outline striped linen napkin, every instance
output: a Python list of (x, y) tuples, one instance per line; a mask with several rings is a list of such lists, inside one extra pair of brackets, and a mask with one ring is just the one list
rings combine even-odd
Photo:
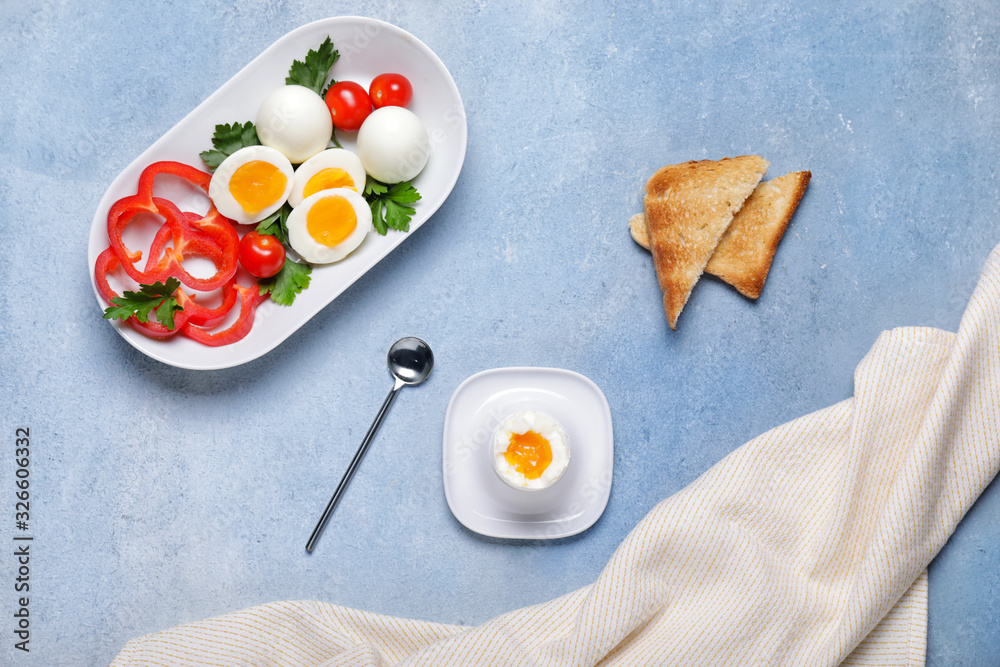
[(1000, 466), (1000, 246), (991, 253), (956, 334), (930, 328), (899, 328), (883, 333), (855, 371), (855, 397), (770, 430), (730, 454), (688, 487), (657, 505), (628, 535), (594, 583), (547, 603), (512, 611), (474, 628), (394, 618), (310, 601), (271, 603), (134, 639), (125, 646), (112, 665), (686, 665), (924, 665), (928, 583), (925, 569)]

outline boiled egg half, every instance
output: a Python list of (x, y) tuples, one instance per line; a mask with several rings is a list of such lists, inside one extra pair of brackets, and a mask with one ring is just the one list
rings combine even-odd
[(288, 200), (291, 207), (296, 207), (305, 199), (322, 190), (345, 187), (353, 189), (359, 193), (363, 193), (365, 187), (366, 173), (358, 156), (348, 150), (340, 148), (333, 148), (322, 151), (310, 158), (296, 169), (293, 187)]
[(335, 188), (320, 191), (305, 198), (288, 216), (287, 223), (289, 244), (307, 262), (320, 264), (338, 261), (357, 248), (373, 228), (371, 209), (360, 193), (351, 188)]
[(288, 198), (292, 190), (294, 175), (291, 163), (280, 151), (264, 146), (249, 146), (236, 151), (229, 156), (216, 168), (209, 185), (209, 197), (220, 213), (224, 216), (242, 224), (249, 224), (259, 222), (280, 208)]
[(540, 411), (528, 410), (512, 414), (499, 424), (493, 435), (491, 454), (494, 470), (503, 481), (514, 488), (528, 490), (538, 490), (550, 487), (563, 476), (568, 467), (570, 459), (569, 436), (559, 422), (552, 417)]

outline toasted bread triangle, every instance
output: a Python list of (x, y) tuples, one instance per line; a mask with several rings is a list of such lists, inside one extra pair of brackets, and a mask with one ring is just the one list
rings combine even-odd
[(811, 178), (811, 171), (793, 172), (762, 183), (747, 200), (720, 241), (705, 270), (731, 284), (744, 296), (755, 300), (760, 296), (778, 245), (797, 206)]
[[(735, 216), (705, 268), (705, 272), (715, 275), (732, 285), (748, 298), (759, 298), (777, 247), (811, 178), (811, 171), (790, 172), (781, 177), (760, 183)], [(645, 215), (640, 213), (633, 216), (629, 222), (631, 236), (640, 245), (649, 249), (649, 240)]]
[(760, 181), (770, 163), (759, 156), (742, 156), (716, 161), (696, 161), (663, 167), (647, 181), (644, 203), (651, 251), (669, 325), (675, 331), (679, 315), (721, 238), (744, 202)]

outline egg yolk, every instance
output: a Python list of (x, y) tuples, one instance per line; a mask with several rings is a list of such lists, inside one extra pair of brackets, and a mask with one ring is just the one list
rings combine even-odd
[(537, 432), (530, 430), (523, 434), (511, 433), (510, 443), (505, 454), (505, 460), (527, 479), (536, 479), (541, 476), (552, 460), (552, 453), (549, 441)]
[(245, 163), (236, 169), (229, 181), (229, 190), (233, 197), (248, 215), (254, 215), (276, 202), (283, 196), (287, 182), (287, 178), (278, 167), (269, 162), (260, 160), (256, 160)]
[(304, 188), (303, 195), (303, 199), (323, 190), (345, 187), (351, 188), (357, 191), (354, 181), (348, 173), (342, 169), (338, 168), (326, 168), (319, 171), (308, 180)]
[(309, 234), (316, 242), (331, 247), (337, 246), (351, 235), (357, 226), (357, 215), (351, 203), (343, 197), (337, 196), (327, 196), (319, 199), (313, 203), (306, 215), (306, 228)]

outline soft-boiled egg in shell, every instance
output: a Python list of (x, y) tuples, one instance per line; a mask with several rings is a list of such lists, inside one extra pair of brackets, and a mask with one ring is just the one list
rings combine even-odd
[(337, 188), (320, 191), (306, 198), (288, 215), (287, 223), (289, 244), (307, 262), (321, 264), (339, 261), (359, 246), (369, 231), (373, 230), (371, 209), (360, 193), (350, 188)]
[(293, 186), (294, 176), (292, 165), (284, 155), (275, 149), (264, 146), (248, 146), (231, 154), (216, 169), (209, 184), (209, 197), (222, 215), (242, 224), (249, 224), (259, 222), (280, 208), (288, 198)]
[(535, 410), (526, 410), (512, 414), (499, 424), (494, 433), (490, 453), (494, 469), (500, 478), (509, 485), (523, 490), (539, 490), (552, 486), (563, 476), (570, 462), (570, 447), (568, 434), (559, 422), (545, 413)]
[(288, 200), (291, 207), (296, 207), (306, 198), (322, 190), (345, 187), (353, 189), (359, 193), (363, 193), (365, 187), (366, 173), (358, 156), (348, 150), (340, 148), (331, 148), (318, 153), (299, 166), (295, 171), (294, 184)]

